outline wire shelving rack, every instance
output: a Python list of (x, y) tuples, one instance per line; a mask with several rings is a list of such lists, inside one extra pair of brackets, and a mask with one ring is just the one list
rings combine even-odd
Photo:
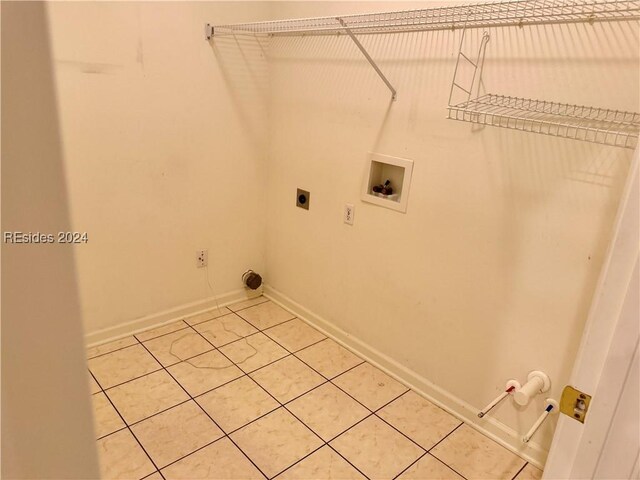
[[(560, 24), (632, 21), (640, 20), (640, 0), (499, 0), (487, 2), (411, 10), (326, 17), (291, 19), (273, 21), (219, 25), (205, 24), (205, 36), (207, 40), (226, 35), (285, 36), (348, 35), (392, 93), (392, 100), (396, 100), (396, 90), (355, 35), (462, 29), (462, 36), (448, 106), (448, 118), (477, 124), (494, 126), (627, 148), (635, 148), (640, 134), (640, 114), (636, 113), (493, 94), (479, 95), (486, 46), (490, 36), (485, 32), (476, 58), (472, 60), (463, 50), (464, 31), (474, 28)], [(470, 63), (474, 71), (470, 85), (457, 79), (460, 61)], [(453, 93), (463, 91), (464, 101), (452, 103)]]
[(503, 0), (498, 1), (411, 10), (327, 17), (307, 18), (224, 25), (208, 25), (208, 37), (227, 34), (280, 35), (316, 35), (344, 33), (345, 26), (355, 33), (368, 33), (372, 34), (432, 30), (449, 30), (459, 28), (475, 28), (570, 23), (631, 20), (640, 18), (640, 0)]
[(560, 137), (581, 140), (589, 142), (632, 149), (636, 147), (640, 130), (640, 114), (631, 112), (559, 103), (493, 94), (486, 94), (454, 106), (449, 106), (449, 114), (448, 118), (468, 122)]

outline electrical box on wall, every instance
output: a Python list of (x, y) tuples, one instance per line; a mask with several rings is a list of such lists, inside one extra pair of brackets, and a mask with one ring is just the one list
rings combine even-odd
[(361, 198), (363, 201), (406, 213), (413, 168), (413, 160), (373, 153), (369, 153), (366, 165)]

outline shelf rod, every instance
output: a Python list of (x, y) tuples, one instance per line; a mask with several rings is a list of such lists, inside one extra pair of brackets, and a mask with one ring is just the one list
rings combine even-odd
[(370, 64), (386, 85), (392, 93), (392, 101), (396, 100), (397, 93), (395, 88), (394, 88), (386, 77), (379, 68), (375, 62), (363, 46), (348, 27), (342, 18), (336, 17), (346, 32), (362, 53)]

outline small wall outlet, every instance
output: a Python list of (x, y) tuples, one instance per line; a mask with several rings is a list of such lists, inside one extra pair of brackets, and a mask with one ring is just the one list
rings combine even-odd
[(352, 204), (345, 204), (344, 211), (343, 219), (344, 223), (351, 225), (353, 225), (354, 219), (354, 205)]
[(207, 266), (208, 264), (208, 250), (204, 249), (206, 250), (198, 250), (196, 253), (196, 264), (197, 268), (202, 268)]

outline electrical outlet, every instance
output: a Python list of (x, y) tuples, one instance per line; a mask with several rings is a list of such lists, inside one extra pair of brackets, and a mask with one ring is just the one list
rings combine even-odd
[(204, 249), (206, 250), (198, 250), (196, 253), (196, 264), (197, 268), (202, 268), (207, 266), (208, 264), (208, 250)]
[(353, 225), (354, 219), (354, 205), (352, 204), (345, 204), (344, 211), (343, 219), (345, 224)]

